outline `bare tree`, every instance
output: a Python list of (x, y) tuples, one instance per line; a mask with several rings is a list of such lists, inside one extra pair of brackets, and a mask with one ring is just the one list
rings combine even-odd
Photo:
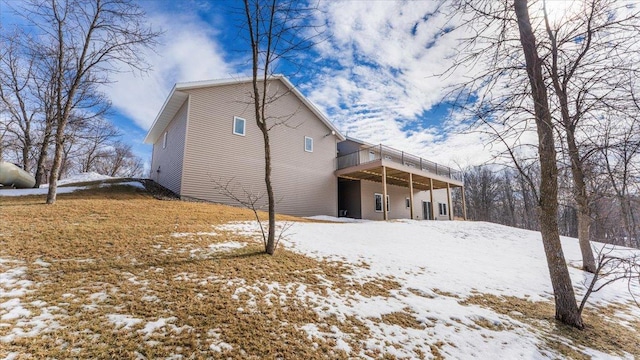
[(631, 290), (633, 285), (640, 285), (640, 253), (629, 249), (620, 249), (613, 246), (603, 246), (597, 253), (597, 266), (593, 276), (586, 286), (586, 291), (580, 304), (579, 309), (581, 314), (589, 298), (592, 294), (601, 290), (607, 286), (616, 282), (623, 281), (627, 282), (630, 295), (632, 296), (636, 305), (640, 307), (640, 301), (636, 299), (633, 291)]
[(603, 144), (601, 151), (606, 174), (614, 196), (618, 203), (620, 210), (618, 219), (622, 221), (621, 228), (625, 230), (623, 237), (624, 245), (640, 248), (640, 233), (636, 210), (632, 204), (633, 192), (630, 188), (640, 174), (640, 152), (640, 121), (636, 119), (629, 119), (629, 126), (620, 128), (616, 125), (620, 123), (619, 119), (609, 119), (603, 133)]
[(552, 86), (560, 118), (559, 123), (565, 134), (565, 140), (572, 174), (573, 188), (578, 214), (578, 234), (583, 261), (583, 267), (586, 271), (594, 272), (596, 266), (590, 242), (589, 230), (591, 221), (588, 190), (586, 182), (586, 163), (594, 151), (581, 144), (579, 136), (581, 131), (591, 135), (590, 119), (612, 111), (622, 115), (631, 108), (629, 85), (624, 82), (631, 76), (638, 76), (637, 62), (640, 57), (640, 48), (634, 45), (637, 41), (637, 34), (640, 27), (639, 10), (630, 10), (626, 5), (609, 0), (590, 0), (573, 4), (573, 14), (566, 14), (561, 21), (551, 22), (546, 0), (543, 2), (546, 42), (544, 46), (548, 48), (549, 55), (543, 63)]
[(558, 230), (557, 218), (558, 196), (557, 170), (554, 131), (549, 104), (546, 86), (543, 76), (543, 65), (537, 51), (537, 44), (530, 20), (527, 0), (514, 0), (515, 13), (517, 18), (521, 44), (525, 59), (526, 69), (531, 87), (531, 95), (534, 101), (534, 109), (536, 125), (538, 136), (538, 150), (541, 170), (539, 207), (541, 232), (556, 303), (556, 319), (581, 329), (583, 324), (577, 305), (571, 281), (561, 245)]
[(465, 198), (467, 202), (467, 211), (470, 218), (481, 221), (497, 221), (495, 212), (499, 194), (499, 190), (501, 183), (499, 176), (494, 170), (486, 166), (478, 166), (464, 172), (465, 194)]
[(16, 32), (1, 38), (3, 45), (0, 49), (0, 100), (9, 118), (5, 131), (12, 134), (19, 145), (21, 153), (20, 163), (24, 170), (31, 171), (32, 165), (31, 153), (34, 145), (34, 124), (39, 120), (40, 110), (33, 94), (34, 80), (34, 59), (23, 53), (24, 49), (19, 43), (25, 34)]
[(133, 153), (131, 145), (126, 144), (119, 141), (113, 143), (100, 150), (93, 166), (89, 168), (90, 171), (95, 170), (96, 172), (114, 177), (136, 177), (141, 175), (143, 171), (143, 164), (142, 159), (137, 156)]
[(271, 152), (269, 132), (275, 126), (284, 124), (269, 115), (269, 105), (283, 95), (270, 96), (268, 87), (269, 79), (278, 64), (292, 60), (297, 52), (310, 48), (320, 34), (313, 32), (314, 27), (308, 24), (310, 12), (314, 10), (305, 3), (293, 0), (244, 0), (245, 30), (251, 50), (252, 93), (251, 97), (256, 123), (263, 136), (265, 165), (264, 176), (268, 206), (268, 217), (267, 240), (265, 246), (266, 253), (273, 255), (277, 244), (275, 234), (275, 211), (276, 200), (271, 180)]
[(86, 113), (96, 108), (107, 105), (99, 91), (99, 86), (108, 82), (110, 73), (117, 71), (119, 66), (126, 66), (133, 69), (145, 70), (147, 66), (139, 48), (151, 47), (159, 34), (144, 23), (144, 11), (131, 0), (32, 0), (20, 10), (21, 15), (38, 31), (30, 48), (38, 62), (38, 69), (42, 77), (50, 76), (52, 81), (43, 89), (48, 101), (50, 121), (54, 142), (54, 155), (47, 198), (48, 205), (55, 203), (58, 177), (62, 164), (65, 136), (68, 123), (73, 114)]
[[(558, 174), (555, 132), (544, 73), (543, 61), (538, 52), (539, 47), (531, 21), (528, 2), (524, 0), (505, 0), (501, 1), (461, 1), (456, 9), (462, 11), (465, 24), (474, 33), (459, 47), (460, 55), (452, 68), (477, 66), (478, 71), (471, 80), (464, 84), (460, 93), (466, 96), (462, 103), (471, 103), (476, 110), (474, 114), (481, 123), (493, 130), (497, 140), (506, 146), (508, 155), (525, 181), (535, 191), (540, 229), (555, 299), (556, 319), (574, 327), (582, 328), (583, 324), (578, 308), (571, 280), (561, 245), (558, 227)], [(531, 121), (535, 125), (536, 149), (539, 166), (539, 180), (537, 184), (529, 177), (525, 166), (519, 161), (517, 147), (522, 146), (522, 134), (531, 129)]]

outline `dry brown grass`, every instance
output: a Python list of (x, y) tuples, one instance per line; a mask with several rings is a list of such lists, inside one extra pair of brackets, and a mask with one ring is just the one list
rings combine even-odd
[[(360, 349), (360, 340), (367, 337), (368, 329), (356, 318), (338, 320), (334, 316), (320, 317), (310, 302), (303, 301), (295, 295), (299, 287), (321, 296), (326, 293), (326, 280), (332, 283), (333, 289), (345, 293), (362, 291), (364, 296), (379, 295), (395, 285), (386, 280), (361, 286), (347, 283), (342, 275), (348, 271), (342, 264), (322, 262), (282, 249), (274, 257), (263, 254), (260, 242), (227, 232), (214, 236), (171, 237), (174, 232), (191, 233), (216, 231), (211, 226), (233, 221), (252, 220), (252, 213), (244, 209), (213, 204), (156, 200), (140, 189), (118, 185), (59, 195), (56, 205), (44, 205), (44, 196), (0, 198), (0, 257), (23, 260), (28, 266), (27, 278), (40, 285), (20, 301), (36, 316), (44, 307), (30, 302), (43, 301), (61, 327), (32, 337), (19, 337), (13, 342), (0, 344), (0, 354), (14, 352), (39, 358), (135, 358), (138, 354), (150, 359), (179, 354), (189, 357), (247, 359), (277, 358), (336, 359), (347, 358), (347, 354), (335, 349), (335, 341), (309, 337), (301, 327), (313, 323), (322, 331), (329, 332), (333, 325), (349, 336), (348, 343), (356, 352)], [(248, 246), (231, 251), (206, 253), (208, 244), (229, 241), (246, 242)], [(119, 328), (107, 318), (109, 314), (122, 314), (142, 321), (128, 328)], [(167, 326), (148, 335), (143, 331), (145, 324), (162, 318), (169, 319)], [(232, 346), (218, 353), (210, 349), (221, 341)], [(8, 335), (12, 327), (0, 327), (0, 337)], [(47, 267), (38, 266), (36, 260), (50, 263)], [(280, 217), (284, 220), (304, 221), (296, 218)], [(280, 286), (279, 291), (269, 291), (273, 285)], [(16, 327), (19, 320), (10, 321)]]
[(381, 321), (387, 324), (393, 325), (397, 325), (404, 328), (412, 328), (421, 330), (426, 328), (426, 326), (415, 318), (412, 314), (413, 313), (410, 308), (406, 308), (401, 312), (394, 312), (382, 315), (381, 317)]
[[(553, 349), (565, 358), (580, 359), (591, 359), (580, 350), (589, 347), (616, 356), (621, 356), (626, 352), (636, 358), (640, 358), (640, 321), (636, 322), (630, 326), (624, 326), (615, 317), (616, 310), (623, 312), (629, 307), (620, 304), (612, 305), (607, 307), (587, 308), (583, 314), (585, 329), (579, 330), (557, 322), (554, 318), (554, 306), (553, 302), (532, 301), (516, 297), (503, 297), (487, 294), (480, 294), (469, 297), (460, 303), (465, 304), (473, 304), (488, 308), (498, 313), (512, 317), (517, 320), (527, 324), (538, 331), (540, 338), (544, 340), (544, 349)], [(493, 327), (485, 326), (493, 330), (500, 330)]]

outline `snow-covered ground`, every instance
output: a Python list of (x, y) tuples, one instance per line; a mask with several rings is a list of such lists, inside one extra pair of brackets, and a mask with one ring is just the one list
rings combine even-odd
[[(331, 281), (318, 275), (326, 290), (318, 293), (302, 283), (252, 282), (242, 279), (220, 279), (215, 275), (201, 280), (188, 273), (180, 274), (174, 281), (222, 281), (234, 289), (232, 299), (238, 302), (238, 312), (251, 312), (259, 298), (267, 299), (276, 306), (280, 300), (295, 296), (319, 314), (320, 322), (304, 324), (299, 327), (314, 341), (334, 340), (336, 349), (347, 351), (350, 358), (371, 358), (371, 354), (389, 354), (403, 359), (421, 357), (417, 354), (434, 354), (432, 346), (447, 359), (546, 359), (560, 357), (545, 345), (545, 333), (525, 320), (521, 312), (514, 310), (506, 315), (462, 300), (480, 294), (515, 297), (532, 301), (549, 301), (553, 298), (540, 233), (481, 222), (402, 221), (355, 221), (336, 223), (293, 223), (281, 246), (318, 259), (345, 262), (351, 269), (348, 280), (357, 285), (390, 279), (400, 285), (390, 287), (389, 295), (368, 295), (353, 291), (342, 291), (332, 286)], [(0, 257), (0, 328), (12, 327), (0, 340), (0, 346), (19, 337), (33, 337), (61, 326), (56, 317), (61, 316), (57, 305), (38, 302), (23, 303), (26, 294), (36, 291), (38, 285), (26, 277), (28, 267), (45, 271), (51, 265), (39, 259), (32, 264)], [(134, 330), (146, 339), (184, 330), (186, 326), (175, 316), (159, 317), (153, 320), (137, 318), (124, 312), (106, 314), (106, 324), (116, 330)], [(579, 270), (580, 252), (576, 238), (563, 238), (563, 247), (577, 294), (581, 298), (590, 276)], [(212, 232), (172, 233), (168, 238), (219, 237), (230, 231), (245, 235), (256, 235), (256, 222), (238, 222), (212, 227)], [(627, 283), (616, 283), (593, 295), (590, 303), (600, 306), (633, 302)], [(191, 258), (208, 259), (211, 255), (244, 247), (246, 243), (218, 239), (205, 247), (185, 249), (165, 249), (158, 245), (158, 251), (189, 251)], [(367, 327), (368, 334), (365, 340), (353, 339), (354, 333), (346, 333), (335, 326), (323, 326), (322, 319), (356, 319)], [(595, 359), (634, 358), (631, 354), (618, 357), (579, 345), (555, 335), (567, 346)], [(211, 350), (217, 352), (234, 348), (213, 328), (207, 335)], [(104, 289), (90, 295), (85, 306), (88, 311), (103, 306), (109, 290)], [(614, 321), (621, 324), (637, 322), (640, 317), (640, 309), (632, 307), (627, 313), (617, 312)], [(413, 319), (418, 326), (406, 326), (382, 319), (395, 313)], [(148, 281), (129, 274), (129, 280), (143, 287)], [(152, 292), (139, 301), (159, 301)], [(630, 288), (636, 297), (640, 295), (637, 284)], [(362, 341), (359, 349), (352, 348), (354, 341)], [(321, 217), (316, 220), (339, 220), (329, 217)], [(72, 261), (94, 261), (89, 258)], [(38, 308), (38, 314), (28, 309)], [(12, 352), (8, 357), (20, 355)], [(593, 244), (598, 249), (603, 245)]]
[[(353, 281), (361, 283), (381, 278), (394, 279), (401, 284), (401, 289), (391, 290), (392, 297), (343, 296), (335, 292), (325, 296), (317, 294), (305, 294), (322, 316), (335, 315), (339, 318), (354, 316), (369, 326), (372, 335), (365, 348), (383, 350), (401, 358), (410, 358), (416, 354), (415, 348), (428, 353), (427, 343), (443, 342), (442, 353), (449, 358), (541, 359), (548, 358), (540, 337), (536, 330), (518, 320), (519, 313), (508, 317), (474, 305), (463, 305), (458, 301), (474, 294), (488, 294), (526, 298), (532, 301), (553, 299), (540, 233), (483, 222), (448, 222), (403, 220), (390, 222), (366, 221), (343, 223), (294, 223), (284, 245), (306, 255), (322, 259), (344, 261), (353, 266), (354, 274)], [(574, 264), (569, 270), (578, 296), (582, 296), (590, 275), (578, 269), (581, 257), (577, 239), (563, 237), (562, 242), (567, 261)], [(590, 304), (627, 303), (633, 301), (626, 283), (620, 281), (591, 296)], [(395, 312), (408, 313), (424, 325), (423, 329), (407, 328), (372, 320)], [(332, 334), (320, 333), (313, 323), (304, 328), (311, 337), (331, 337), (344, 340), (348, 336), (337, 331)], [(238, 223), (225, 225), (223, 230), (233, 230), (243, 233), (256, 232), (256, 223)], [(580, 350), (594, 358), (607, 359), (612, 357), (596, 350), (584, 348)], [(495, 330), (475, 326), (479, 321), (494, 324)], [(636, 285), (631, 288), (636, 296), (640, 296), (640, 288)], [(640, 310), (635, 308), (632, 318), (640, 319)], [(596, 249), (602, 248), (603, 244), (593, 244)], [(620, 314), (619, 322), (629, 315)], [(363, 353), (351, 355), (363, 358)], [(332, 220), (325, 216), (320, 220)]]
[[(93, 172), (83, 173), (74, 175), (58, 181), (58, 185), (57, 194), (64, 194), (88, 188), (86, 186), (70, 186), (60, 187), (63, 185), (78, 183), (115, 179), (115, 178)], [(0, 197), (5, 196), (16, 196), (39, 195), (43, 195), (47, 194), (49, 185), (44, 183), (40, 188), (24, 189), (4, 189), (0, 188)], [(133, 181), (132, 182), (120, 183), (117, 185), (127, 185), (137, 187), (144, 188), (143, 184)], [(106, 186), (110, 184), (102, 184)]]

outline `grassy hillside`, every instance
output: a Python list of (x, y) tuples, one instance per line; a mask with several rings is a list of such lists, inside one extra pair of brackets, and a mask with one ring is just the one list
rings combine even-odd
[[(372, 268), (366, 260), (355, 264), (335, 258), (309, 257), (282, 247), (273, 257), (262, 254), (262, 244), (249, 233), (224, 225), (232, 222), (252, 220), (252, 214), (244, 209), (213, 204), (157, 200), (141, 188), (114, 184), (100, 187), (94, 184), (91, 188), (60, 195), (55, 206), (44, 205), (44, 196), (2, 197), (0, 192), (0, 358), (139, 358), (326, 359), (362, 357), (381, 358), (456, 358), (456, 342), (425, 334), (440, 320), (419, 318), (409, 309), (371, 316), (341, 311), (317, 299), (340, 298), (360, 304), (393, 302), (406, 288), (400, 279), (388, 276), (369, 277), (364, 281), (354, 281), (358, 273)], [(452, 321), (439, 324), (455, 331), (475, 332), (488, 343), (501, 339), (498, 333), (513, 333), (513, 339), (526, 336), (532, 327), (541, 334), (540, 353), (555, 357), (587, 358), (595, 353), (616, 356), (640, 356), (640, 336), (630, 326), (640, 327), (640, 321), (623, 304), (589, 309), (587, 316), (588, 329), (582, 332), (560, 326), (553, 321), (553, 308), (549, 300), (531, 301), (524, 298), (486, 294), (479, 288), (474, 295), (465, 297), (446, 291), (446, 284), (428, 289), (414, 289), (425, 302), (448, 301), (460, 307), (485, 310), (502, 317), (500, 322), (490, 321), (491, 316), (478, 316), (474, 322)], [(418, 334), (421, 344), (403, 348), (402, 340), (382, 340), (374, 347), (370, 341), (383, 335), (377, 333), (377, 324), (398, 333)], [(629, 318), (625, 325), (606, 318), (627, 313)], [(282, 216), (282, 221), (309, 221)], [(507, 315), (516, 319), (510, 324)], [(597, 351), (580, 351), (588, 347)]]

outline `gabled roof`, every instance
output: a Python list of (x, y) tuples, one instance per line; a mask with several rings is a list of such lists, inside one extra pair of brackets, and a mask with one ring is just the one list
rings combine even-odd
[[(241, 78), (209, 80), (178, 83), (175, 84), (148, 132), (143, 143), (151, 144), (155, 143), (171, 120), (173, 119), (188, 97), (188, 93), (184, 92), (184, 90), (221, 86), (226, 85), (247, 83), (253, 80), (250, 76)], [(267, 80), (279, 80), (287, 86), (291, 92), (299, 98), (301, 102), (319, 118), (341, 141), (346, 139), (339, 131), (318, 108), (303, 95), (297, 89), (284, 75), (272, 75)]]

